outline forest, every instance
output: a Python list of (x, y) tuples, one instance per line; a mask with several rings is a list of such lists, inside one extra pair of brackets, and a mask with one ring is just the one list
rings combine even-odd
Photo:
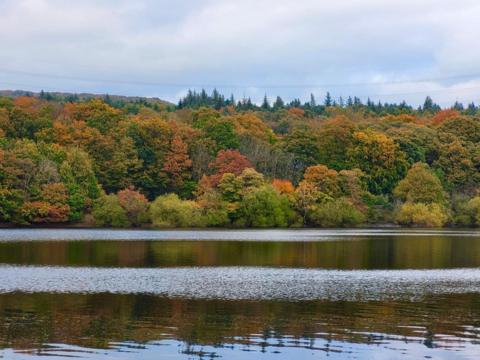
[(466, 227), (480, 226), (480, 109), (473, 103), (465, 107), (459, 102), (444, 110), (427, 97), (423, 106), (415, 108), (403, 102), (399, 104), (363, 102), (358, 98), (334, 99), (329, 93), (318, 103), (313, 95), (306, 103), (296, 99), (286, 104), (279, 96), (271, 103), (266, 95), (260, 106), (247, 99), (235, 100), (233, 96), (227, 98), (215, 90), (210, 94), (202, 92), (189, 91), (176, 105), (165, 102), (102, 96), (85, 97), (43, 92), (0, 97), (0, 223), (5, 226), (53, 225), (174, 228), (180, 227), (345, 227), (396, 224), (408, 226), (433, 227), (451, 226)]

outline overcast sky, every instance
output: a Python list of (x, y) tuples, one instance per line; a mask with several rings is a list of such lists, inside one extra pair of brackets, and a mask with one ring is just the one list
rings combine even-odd
[(174, 1), (154, 0), (0, 0), (0, 88), (33, 90), (85, 92), (153, 96), (175, 101), (189, 88), (217, 87), (221, 92), (260, 99), (266, 92), (269, 96), (280, 95), (287, 101), (295, 97), (306, 100), (312, 92), (320, 100), (328, 89), (335, 97), (352, 95), (390, 102), (404, 100), (417, 105), (429, 94), (439, 103), (445, 106), (457, 100), (480, 103), (480, 2), (476, 0), (441, 1), (433, 0), (337, 0), (333, 1), (309, 0), (178, 0)]

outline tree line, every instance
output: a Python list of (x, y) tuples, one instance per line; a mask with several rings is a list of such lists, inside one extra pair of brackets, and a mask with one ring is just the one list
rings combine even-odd
[(235, 100), (233, 96), (227, 98), (216, 91), (212, 93), (189, 91), (176, 107), (166, 103), (127, 99), (58, 97), (43, 92), (38, 96), (0, 97), (0, 222), (20, 225), (76, 223), (103, 226), (205, 227), (293, 227), (308, 226), (331, 227), (391, 223), (422, 226), (480, 226), (480, 120), (478, 106), (455, 103), (450, 109), (442, 109), (428, 96), (423, 106), (416, 109), (403, 102), (399, 104), (363, 103), (359, 98), (333, 99), (328, 93), (320, 105), (313, 95), (305, 104), (296, 99), (287, 104), (279, 97), (271, 104), (266, 96), (261, 105), (254, 105), (250, 99)]

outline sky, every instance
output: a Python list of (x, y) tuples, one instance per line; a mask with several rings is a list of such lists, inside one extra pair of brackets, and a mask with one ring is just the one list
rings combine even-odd
[(455, 101), (480, 103), (480, 2), (476, 0), (441, 1), (435, 0), (334, 0), (240, 0), (89, 0), (75, 1), (53, 0), (0, 0), (0, 89), (13, 89), (104, 93), (124, 95), (154, 96), (176, 102), (188, 89), (215, 88), (227, 95), (233, 93), (236, 98), (249, 97), (258, 102), (267, 94), (272, 100), (277, 94), (287, 101), (296, 98), (307, 101), (312, 92), (320, 102), (328, 90), (335, 98), (353, 96), (385, 102), (399, 102), (403, 100), (417, 106), (429, 95), (442, 106), (449, 106)]

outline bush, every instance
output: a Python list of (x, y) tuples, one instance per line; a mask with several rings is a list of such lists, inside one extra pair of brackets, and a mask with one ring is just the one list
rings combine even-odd
[(195, 227), (202, 226), (201, 215), (201, 209), (196, 202), (188, 200), (182, 200), (175, 194), (170, 194), (157, 197), (150, 207), (150, 217), (154, 226), (157, 227), (167, 227), (171, 228), (178, 227)]
[(365, 216), (358, 210), (346, 199), (339, 199), (332, 201), (328, 201), (315, 207), (310, 216), (310, 220), (316, 225), (323, 227), (340, 227), (355, 226), (365, 221)]
[(438, 204), (434, 203), (429, 204), (419, 203), (409, 203), (407, 202), (401, 206), (395, 217), (397, 223), (405, 225), (414, 225), (428, 227), (441, 227), (447, 222), (448, 216), (445, 208)]
[(35, 201), (33, 202), (25, 202), (20, 211), (21, 216), (25, 223), (55, 223), (64, 222), (68, 221), (68, 215), (70, 211), (70, 207), (67, 205), (53, 205), (47, 202), (41, 201)]
[(118, 192), (117, 196), (120, 206), (123, 208), (130, 223), (136, 226), (138, 226), (148, 221), (148, 201), (145, 196), (138, 192), (132, 189), (125, 189)]
[(237, 224), (241, 225), (257, 227), (286, 227), (295, 221), (295, 213), (291, 208), (287, 198), (279, 194), (270, 184), (257, 189), (253, 189), (244, 196), (240, 204), (237, 214)]
[(467, 213), (470, 217), (471, 221), (471, 225), (478, 226), (480, 226), (480, 196), (477, 196), (470, 200), (469, 201), (466, 206)]
[(128, 219), (126, 212), (122, 207), (117, 196), (113, 194), (109, 195), (105, 195), (101, 197), (95, 202), (92, 213), (96, 225), (101, 226), (126, 227), (131, 226), (131, 223)]
[(20, 209), (21, 209), (23, 200), (22, 194), (17, 190), (13, 190), (2, 188), (0, 186), (0, 222), (10, 222), (8, 221), (23, 223), (22, 219), (16, 219)]
[(456, 225), (467, 226), (480, 226), (480, 195), (469, 200), (465, 200), (456, 206), (455, 210), (455, 214), (454, 221)]
[(207, 192), (198, 199), (198, 203), (200, 207), (202, 220), (200, 221), (206, 226), (224, 226), (230, 224), (229, 211), (227, 207), (228, 203), (222, 200), (221, 195), (215, 192)]

